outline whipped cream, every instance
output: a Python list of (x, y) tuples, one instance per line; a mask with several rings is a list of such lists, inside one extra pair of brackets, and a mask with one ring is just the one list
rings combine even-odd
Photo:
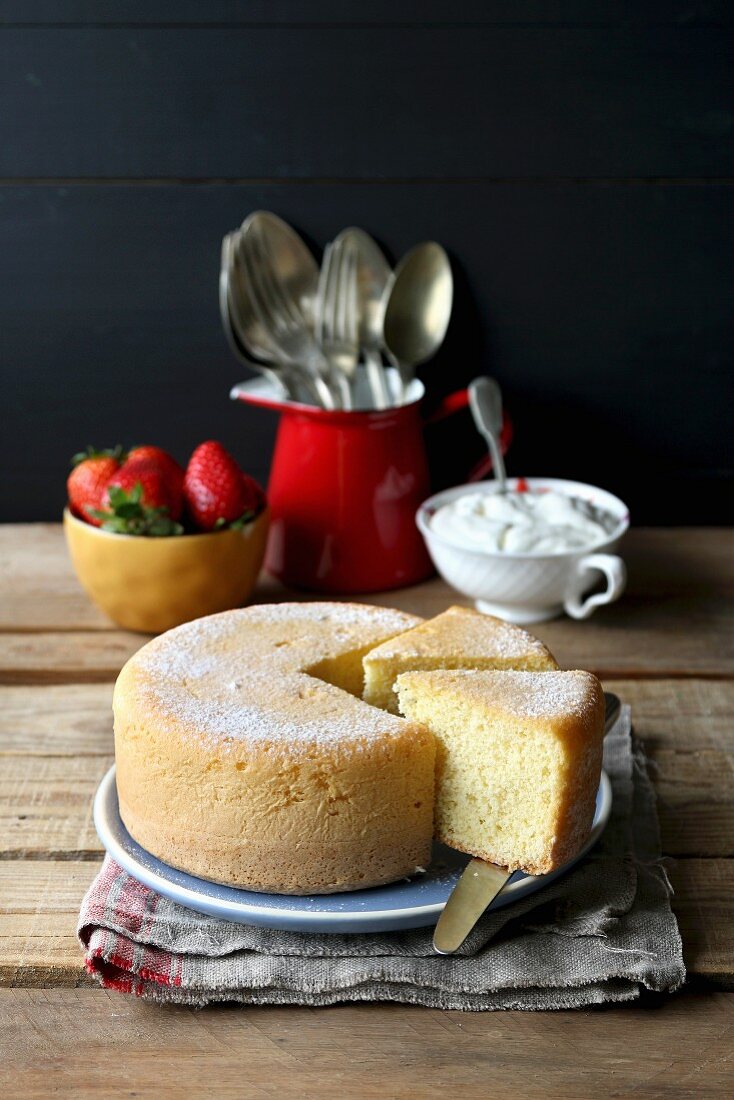
[(544, 554), (578, 550), (606, 540), (617, 524), (617, 518), (586, 500), (548, 489), (519, 491), (510, 489), (507, 493), (479, 491), (462, 495), (437, 510), (429, 521), (431, 529), (438, 535), (467, 549)]

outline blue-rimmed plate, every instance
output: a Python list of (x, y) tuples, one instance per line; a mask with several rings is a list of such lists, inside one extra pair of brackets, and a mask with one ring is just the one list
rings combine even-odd
[[(115, 861), (140, 882), (167, 897), (193, 910), (243, 924), (300, 932), (360, 933), (399, 930), (434, 925), (470, 857), (442, 845), (435, 844), (432, 863), (424, 873), (384, 886), (338, 894), (301, 896), (266, 894), (215, 884), (175, 869), (157, 859), (136, 843), (120, 819), (114, 765), (104, 777), (97, 792), (94, 805), (94, 821), (100, 840)], [(609, 778), (602, 772), (592, 829), (585, 845), (573, 860), (548, 875), (535, 877), (516, 872), (488, 908), (494, 909), (507, 905), (540, 889), (568, 870), (586, 854), (599, 838), (609, 818), (612, 800)]]

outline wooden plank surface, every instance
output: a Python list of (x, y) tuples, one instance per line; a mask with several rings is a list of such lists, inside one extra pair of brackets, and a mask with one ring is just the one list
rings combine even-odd
[(48, 683), (93, 683), (113, 681), (126, 661), (147, 640), (147, 636), (123, 631), (110, 630), (102, 632), (70, 631), (66, 633), (18, 633), (6, 632), (0, 633), (0, 683), (23, 684)]
[(729, 990), (734, 989), (734, 859), (676, 859), (669, 866), (669, 873), (674, 892), (672, 903), (679, 925), (683, 943), (684, 957), (689, 978), (703, 978)]
[[(25, 984), (77, 984), (83, 977), (74, 926), (80, 898), (97, 868), (102, 850), (91, 821), (91, 801), (99, 780), (111, 762), (110, 685), (45, 685), (0, 688), (0, 985), (22, 979)], [(632, 705), (636, 732), (645, 741), (658, 794), (663, 850), (673, 861), (670, 870), (676, 890), (674, 905), (684, 930), (687, 966), (695, 976), (726, 986), (734, 984), (734, 863), (731, 859), (734, 835), (734, 794), (729, 726), (734, 707), (734, 682), (621, 680), (604, 683)]]
[[(91, 822), (91, 798), (112, 757), (111, 688), (119, 666), (146, 638), (117, 630), (92, 611), (71, 576), (57, 528), (0, 533), (0, 670), (6, 683), (0, 686), (0, 1079), (2, 1093), (23, 1098), (59, 1094), (144, 1095), (154, 1080), (156, 1095), (383, 1097), (474, 1096), (515, 1096), (522, 1074), (522, 1096), (580, 1098), (599, 1093), (645, 1097), (716, 1097), (734, 1092), (734, 979), (734, 778), (731, 722), (734, 706), (730, 632), (734, 585), (729, 533), (637, 531), (630, 540), (631, 586), (624, 603), (583, 625), (559, 620), (538, 630), (565, 663), (624, 673), (604, 683), (632, 705), (636, 733), (644, 740), (658, 797), (661, 831), (692, 988), (709, 990), (600, 1012), (460, 1014), (389, 1005), (346, 1006), (320, 1010), (213, 1008), (203, 1012), (153, 1006), (99, 990), (85, 972), (75, 932), (80, 900), (100, 865), (101, 849)], [(433, 615), (454, 598), (440, 581), (369, 599)], [(280, 587), (264, 580), (258, 598), (282, 599)], [(18, 534), (30, 559), (37, 544), (39, 565), (19, 560)], [(38, 569), (45, 573), (47, 590), (37, 584)]]
[(0, 524), (0, 629), (15, 631), (60, 630), (109, 630), (112, 625), (103, 613), (89, 600), (76, 579), (66, 548), (63, 530), (59, 524), (36, 523), (32, 525)]
[[(0, 686), (0, 838), (0, 858), (38, 858), (52, 850), (58, 858), (95, 858), (100, 849), (88, 812), (94, 790), (112, 760), (111, 686), (97, 685)], [(651, 762), (658, 795), (663, 847), (668, 856), (734, 857), (734, 775), (730, 728), (734, 705), (734, 683), (722, 681), (680, 680), (627, 681), (609, 680), (604, 685), (632, 705), (636, 732), (644, 740)]]
[(734, 857), (734, 746), (731, 729), (734, 712), (734, 683), (695, 680), (631, 681), (604, 680), (604, 686), (631, 704), (635, 732), (643, 740), (657, 794), (663, 851), (669, 856)]
[(16, 752), (32, 755), (110, 755), (113, 750), (112, 727), (112, 683), (99, 684), (76, 684), (37, 686), (0, 686), (0, 752)]
[(459, 1013), (392, 1005), (339, 1006), (322, 1010), (291, 1007), (235, 1009), (214, 1006), (203, 1012), (145, 1004), (100, 990), (34, 990), (0, 989), (0, 1084), (8, 1097), (45, 1097), (52, 1093), (69, 1097), (198, 1096), (229, 1100), (242, 1098), (317, 1097), (321, 1100), (422, 1100), (452, 1096), (465, 1098), (589, 1100), (591, 1096), (700, 1100), (731, 1095), (734, 996), (723, 994), (669, 998), (657, 1006), (551, 1013)]
[[(0, 859), (0, 987), (18, 985), (28, 987), (75, 986), (86, 981), (81, 950), (75, 932), (81, 899), (100, 866), (99, 853), (93, 862), (70, 860), (61, 862), (56, 858), (30, 860), (23, 862)], [(734, 862), (730, 859), (682, 859), (671, 861), (668, 869), (674, 889), (673, 906), (679, 922), (684, 943), (684, 958), (690, 979), (730, 990), (734, 987)]]
[[(643, 529), (631, 531), (622, 549), (629, 566), (629, 588), (621, 600), (580, 624), (564, 618), (538, 626), (537, 633), (551, 647), (563, 667), (584, 667), (608, 678), (615, 676), (727, 676), (734, 666), (734, 541), (729, 530), (702, 532), (696, 528), (679, 530)], [(125, 661), (147, 638), (119, 630), (102, 618), (75, 581), (58, 525), (0, 526), (0, 683), (101, 682), (114, 679)], [(438, 579), (411, 588), (365, 596), (362, 600), (432, 616), (452, 602), (469, 603)], [(263, 578), (255, 596), (259, 600), (311, 598), (309, 594), (288, 592), (271, 579)], [(39, 599), (38, 576), (44, 576), (44, 599)]]
[(35, 859), (47, 855), (57, 859), (92, 858), (101, 851), (92, 820), (92, 800), (102, 778), (113, 762), (113, 756), (51, 756), (45, 757), (10, 754), (2, 759), (2, 772), (0, 776), (0, 835), (2, 839), (1, 857), (7, 859)]

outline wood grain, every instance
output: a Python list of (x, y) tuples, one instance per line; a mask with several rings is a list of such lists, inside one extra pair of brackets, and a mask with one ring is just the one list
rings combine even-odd
[(50, 683), (97, 683), (114, 681), (123, 664), (147, 640), (146, 636), (111, 630), (106, 632), (30, 633), (16, 633), (7, 632), (0, 634), (0, 683), (23, 684)]
[(673, 856), (734, 856), (734, 773), (731, 717), (734, 713), (734, 683), (695, 680), (631, 681), (604, 681), (604, 686), (631, 704), (635, 733), (643, 740), (657, 794), (663, 852)]
[(74, 758), (69, 756), (45, 757), (10, 754), (1, 758), (0, 787), (0, 859), (35, 859), (47, 856), (58, 859), (96, 857), (101, 850), (92, 821), (92, 800), (101, 779), (112, 763), (113, 757), (95, 756)]
[[(0, 927), (0, 981), (6, 983), (22, 972), (24, 982), (38, 985), (51, 980), (75, 985), (80, 978), (78, 949), (73, 924), (81, 897), (97, 867), (101, 850), (89, 814), (96, 784), (110, 763), (109, 686), (49, 686), (0, 688), (0, 804), (3, 808), (0, 820), (0, 896), (3, 900)], [(734, 983), (734, 862), (723, 857), (731, 855), (734, 822), (728, 722), (734, 708), (733, 682), (656, 681), (611, 681), (604, 684), (633, 706), (636, 733), (646, 741), (658, 795), (664, 853), (677, 858), (670, 867), (676, 891), (674, 902), (684, 933), (687, 965), (694, 976), (727, 986)], [(73, 717), (74, 693), (81, 693), (88, 720), (80, 725)], [(19, 751), (18, 729), (29, 731), (35, 741), (30, 751)], [(55, 727), (47, 719), (55, 710), (60, 718)]]
[(679, 924), (684, 950), (684, 957), (689, 975), (703, 977), (728, 989), (734, 988), (734, 861), (730, 859), (683, 859), (673, 862), (669, 869), (671, 882), (675, 891), (672, 902)]
[(112, 684), (75, 684), (34, 686), (0, 686), (0, 753), (16, 752), (28, 755), (100, 755), (109, 756), (113, 750), (112, 725)]
[[(82, 954), (75, 933), (80, 901), (100, 866), (98, 856), (94, 863), (75, 860), (64, 862), (53, 859), (22, 862), (0, 861), (0, 986), (19, 984), (27, 986), (77, 985), (82, 977)], [(734, 861), (726, 859), (682, 859), (671, 864), (670, 873), (675, 891), (673, 903), (683, 936), (685, 961), (690, 976), (726, 988), (734, 986)]]
[[(94, 858), (100, 849), (87, 811), (97, 783), (112, 760), (110, 685), (45, 685), (24, 687), (0, 687), (0, 754), (14, 754), (4, 762), (0, 778), (1, 809), (0, 858), (14, 858), (21, 853), (36, 859), (52, 849), (59, 858)], [(636, 732), (644, 741), (658, 795), (663, 849), (669, 856), (734, 856), (734, 771), (731, 766), (730, 717), (734, 710), (734, 683), (695, 680), (611, 681), (604, 684), (632, 705)]]
[(78, 583), (67, 553), (63, 531), (59, 524), (38, 523), (31, 525), (0, 524), (0, 630), (23, 631), (50, 630), (108, 630), (113, 626), (103, 613), (97, 609)]
[[(623, 548), (630, 572), (629, 588), (622, 600), (581, 624), (564, 618), (538, 626), (537, 633), (551, 647), (563, 667), (586, 667), (603, 677), (652, 675), (657, 676), (727, 676), (734, 665), (734, 545), (730, 531), (679, 530), (642, 529), (631, 532)], [(114, 679), (123, 663), (148, 638), (119, 630), (100, 617), (75, 580), (58, 525), (39, 525), (32, 527), (0, 526), (0, 682), (8, 683), (71, 682), (102, 682)], [(453, 602), (469, 604), (438, 578), (412, 588), (361, 597), (365, 601), (432, 616)], [(258, 600), (306, 599), (310, 594), (291, 592), (264, 576), (255, 595)], [(44, 575), (42, 600), (33, 577)], [(32, 633), (19, 633), (19, 624), (32, 626)]]
[[(111, 758), (111, 687), (120, 664), (146, 638), (118, 631), (95, 615), (71, 578), (58, 528), (0, 531), (0, 673), (10, 682), (0, 687), (0, 1049), (0, 1091), (14, 1097), (149, 1094), (151, 1081), (159, 1098), (199, 1095), (233, 1096), (405, 1097), (486, 1096), (488, 1080), (495, 1098), (516, 1096), (521, 1073), (523, 1097), (570, 1099), (601, 1095), (693, 1099), (734, 1093), (734, 992), (734, 970), (734, 792), (731, 727), (734, 704), (730, 632), (734, 570), (728, 533), (638, 531), (629, 539), (630, 591), (623, 604), (586, 624), (550, 623), (540, 631), (566, 663), (627, 672), (604, 683), (633, 707), (635, 731), (645, 742), (658, 795), (661, 831), (691, 986), (709, 990), (599, 1012), (466, 1014), (370, 1004), (323, 1009), (214, 1007), (201, 1012), (142, 1003), (91, 987), (75, 932), (80, 900), (100, 865), (101, 851), (91, 820), (91, 799)], [(368, 599), (433, 615), (454, 598), (440, 581)], [(279, 586), (264, 580), (258, 598), (283, 599)]]
[(203, 1012), (179, 1008), (163, 1008), (99, 990), (7, 990), (0, 991), (0, 1012), (6, 1022), (1, 1036), (0, 1083), (13, 1098), (47, 1096), (50, 1081), (60, 1096), (150, 1097), (154, 1086), (156, 1097), (285, 1098), (425, 1100), (449, 1095), (476, 1099), (490, 1095), (498, 1100), (584, 1100), (596, 1096), (696, 1100), (730, 1095), (733, 1087), (731, 1049), (734, 1020), (734, 995), (683, 996), (654, 1005), (553, 1013), (477, 1013), (443, 1012), (396, 1005), (339, 1006), (322, 1010), (289, 1007), (247, 1008), (212, 1007)]

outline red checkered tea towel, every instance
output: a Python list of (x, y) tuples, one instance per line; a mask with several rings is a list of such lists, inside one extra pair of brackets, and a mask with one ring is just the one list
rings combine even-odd
[(530, 897), (483, 917), (456, 956), (436, 956), (432, 948), (432, 929), (356, 935), (287, 932), (241, 925), (194, 912), (144, 887), (108, 857), (82, 903), (78, 931), (85, 953), (85, 967), (106, 987), (160, 1001), (201, 1005), (214, 1001), (318, 1005), (361, 1000), (392, 1000), (443, 1008), (481, 1010), (505, 1008), (552, 1009), (634, 999), (643, 988), (666, 992), (676, 989), (684, 979), (681, 942), (669, 900), (669, 885), (661, 860), (656, 808), (641, 746), (631, 738), (629, 708), (625, 708), (605, 740), (604, 764), (614, 789), (612, 815), (600, 842), (576, 868)]
[(144, 994), (147, 982), (168, 987), (180, 985), (184, 955), (173, 953), (145, 940), (154, 922), (156, 908), (162, 900), (161, 896), (140, 883), (125, 872), (108, 856), (84, 900), (80, 936), (87, 949), (85, 965), (88, 972), (97, 976), (103, 986), (127, 993)]

